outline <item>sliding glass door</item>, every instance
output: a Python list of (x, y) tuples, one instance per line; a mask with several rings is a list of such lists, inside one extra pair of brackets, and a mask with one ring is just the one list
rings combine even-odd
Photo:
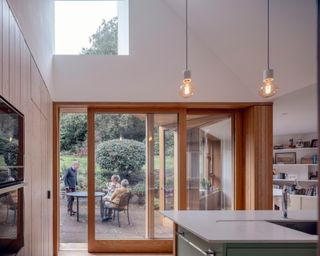
[(175, 186), (176, 182), (174, 177), (178, 177), (178, 156), (177, 152), (178, 138), (178, 113), (168, 113), (118, 112), (93, 109), (88, 111), (88, 126), (89, 198), (88, 202), (89, 212), (89, 251), (120, 252), (136, 252), (147, 251), (168, 252), (172, 251), (173, 223), (161, 216), (159, 211), (175, 209), (175, 204), (177, 190)]
[[(95, 105), (83, 108), (87, 113), (82, 118), (82, 128), (88, 128), (76, 152), (81, 153), (70, 156), (63, 153), (57, 160), (57, 166), (68, 167), (73, 159), (81, 160), (78, 179), (77, 196), (74, 206), (77, 214), (65, 217), (73, 226), (60, 227), (58, 224), (56, 229), (66, 233), (72, 230), (88, 230), (88, 252), (141, 253), (170, 253), (173, 249), (174, 226), (172, 222), (161, 215), (160, 211), (171, 210), (204, 210), (241, 209), (243, 177), (239, 173), (236, 180), (236, 165), (241, 166), (241, 151), (235, 150), (241, 143), (241, 123), (235, 112), (227, 110), (189, 109), (179, 106), (154, 107), (137, 104), (135, 108), (130, 105), (122, 106), (112, 104), (102, 107)], [(80, 135), (72, 130), (74, 125), (79, 125), (78, 121), (66, 122), (71, 125), (69, 131), (71, 137)], [(78, 238), (80, 234), (66, 236), (71, 242)], [(74, 147), (74, 143), (65, 143), (66, 148)], [(61, 132), (60, 137), (64, 134), (61, 127), (57, 131)], [(63, 218), (66, 211), (65, 206), (62, 210)], [(81, 242), (86, 242), (85, 237), (81, 236)], [(65, 196), (61, 191), (57, 196)], [(56, 149), (62, 148), (62, 142)]]
[(194, 210), (229, 210), (234, 209), (233, 203), (234, 201), (233, 176), (233, 144), (232, 119), (230, 115), (220, 114), (197, 115), (189, 114), (187, 117), (187, 208)]

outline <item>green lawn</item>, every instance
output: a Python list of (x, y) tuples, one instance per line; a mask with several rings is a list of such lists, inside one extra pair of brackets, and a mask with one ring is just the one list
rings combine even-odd
[(87, 172), (87, 158), (86, 156), (82, 157), (78, 157), (70, 155), (61, 155), (60, 158), (60, 172), (63, 173), (63, 171), (71, 166), (73, 161), (78, 160), (80, 163), (80, 170)]

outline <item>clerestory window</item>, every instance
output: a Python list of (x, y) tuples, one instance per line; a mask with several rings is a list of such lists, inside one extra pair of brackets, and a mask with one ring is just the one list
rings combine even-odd
[(94, 1), (86, 0), (81, 1), (67, 0), (55, 0), (55, 54), (60, 55), (129, 55), (129, 43), (128, 0), (107, 0)]

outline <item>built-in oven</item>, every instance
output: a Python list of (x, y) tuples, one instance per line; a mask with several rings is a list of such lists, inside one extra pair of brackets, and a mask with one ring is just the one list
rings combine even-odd
[(24, 116), (13, 106), (10, 103), (0, 96), (0, 188), (2, 188), (21, 183), (24, 181)]
[(2, 97), (0, 95), (0, 255), (17, 254), (24, 244), (24, 238), (23, 234), (24, 224), (23, 206), (24, 196), (24, 116), (18, 110)]
[(23, 200), (24, 183), (20, 184), (0, 189), (0, 255), (15, 254), (24, 246), (23, 216)]

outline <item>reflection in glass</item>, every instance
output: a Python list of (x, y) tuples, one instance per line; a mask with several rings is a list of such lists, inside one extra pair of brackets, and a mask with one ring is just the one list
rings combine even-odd
[(5, 186), (9, 184), (23, 180), (23, 117), (12, 107), (7, 103), (0, 98), (0, 186)]
[(0, 194), (0, 239), (8, 239), (13, 240), (17, 238), (17, 206), (18, 194), (16, 190), (11, 192)]
[(232, 209), (233, 194), (232, 183), (232, 147), (231, 118), (227, 116), (205, 115), (189, 115), (187, 119), (187, 183), (188, 209), (207, 210), (219, 210), (223, 209), (228, 210)]

